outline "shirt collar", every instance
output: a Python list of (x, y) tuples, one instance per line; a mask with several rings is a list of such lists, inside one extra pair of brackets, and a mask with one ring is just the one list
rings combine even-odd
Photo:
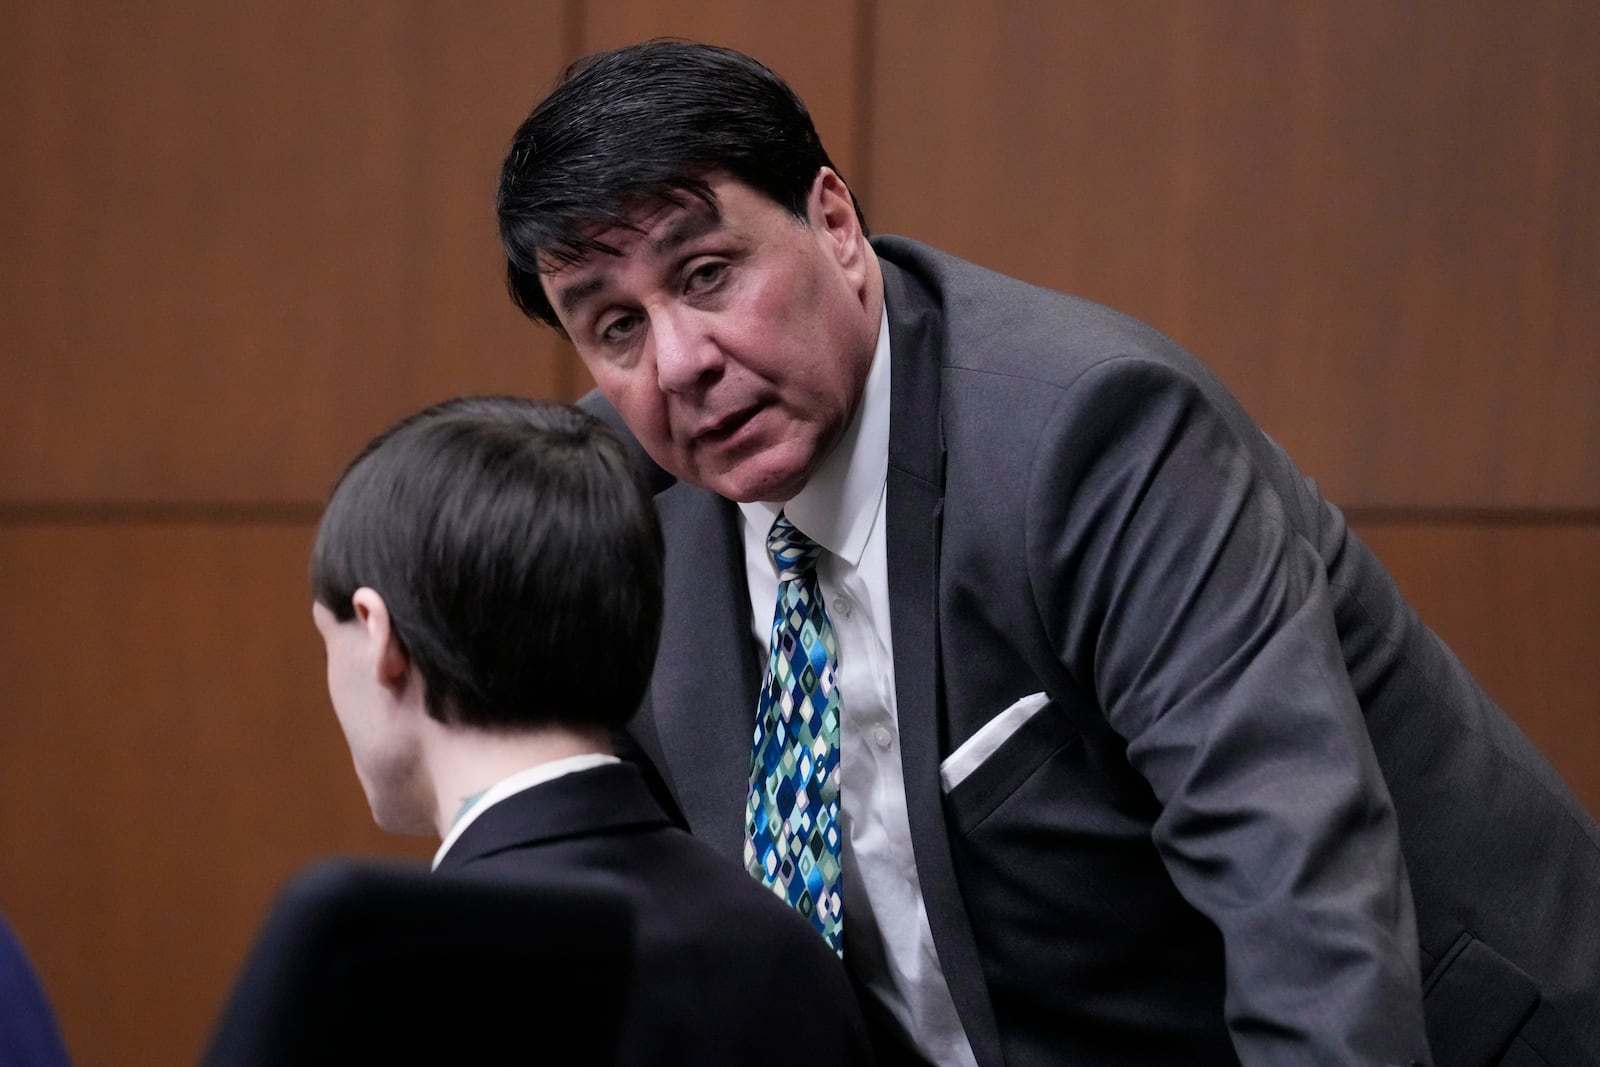
[(885, 308), (871, 365), (858, 408), (837, 443), (800, 492), (788, 502), (756, 502), (739, 504), (745, 522), (764, 535), (781, 510), (791, 523), (826, 550), (853, 566), (858, 565), (882, 502), (886, 479), (890, 413), (890, 349), (888, 316)]
[(468, 804), (458, 816), (436, 852), (431, 867), (436, 869), (467, 827), (494, 804), (520, 792), (564, 775), (619, 761), (617, 756), (601, 753), (586, 753), (542, 763), (509, 776), (491, 786)]

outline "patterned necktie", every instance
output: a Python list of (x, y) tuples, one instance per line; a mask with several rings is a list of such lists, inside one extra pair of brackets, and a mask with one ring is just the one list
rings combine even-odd
[(767, 671), (758, 702), (746, 819), (745, 865), (752, 875), (812, 922), (832, 948), (842, 956), (841, 877), (839, 811), (839, 745), (840, 703), (836, 680), (838, 653), (834, 632), (824, 607), (814, 567), (821, 548), (798, 530), (780, 513), (769, 534), (768, 547), (780, 571)]

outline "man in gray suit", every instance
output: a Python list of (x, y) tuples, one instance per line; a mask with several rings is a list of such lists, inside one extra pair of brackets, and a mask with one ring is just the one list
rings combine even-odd
[(748, 56), (689, 43), (651, 42), (577, 63), (519, 129), (503, 167), (498, 207), (512, 296), (524, 311), (567, 335), (599, 387), (588, 403), (628, 428), (653, 464), (668, 555), (663, 651), (631, 737), (661, 789), (695, 833), (769, 883), (763, 802), (777, 795), (761, 745), (773, 722), (762, 663), (785, 663), (784, 616), (795, 533), (818, 557), (801, 601), (827, 608), (807, 639), (827, 711), (806, 744), (842, 796), (839, 874), (801, 902), (829, 901), (842, 883), (842, 957), (879, 1009), (882, 1034), (937, 1064), (1576, 1064), (1600, 1062), (1600, 832), (1539, 755), (1407, 606), (1376, 559), (1206, 369), (1156, 331), (1109, 310), (1019, 283), (902, 238), (874, 238), (792, 91)]

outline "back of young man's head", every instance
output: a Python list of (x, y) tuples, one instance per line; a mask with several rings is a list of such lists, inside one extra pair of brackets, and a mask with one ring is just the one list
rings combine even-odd
[(833, 167), (803, 102), (776, 74), (753, 58), (730, 49), (679, 40), (655, 40), (586, 57), (569, 66), (557, 86), (518, 128), (502, 167), (496, 205), (512, 300), (528, 315), (560, 330), (561, 325), (539, 282), (543, 269), (614, 251), (595, 235), (606, 227), (630, 227), (629, 212), (649, 203), (697, 197), (716, 207), (704, 175), (720, 169), (785, 208), (803, 225), (807, 220), (806, 201), (819, 170)]
[(356, 590), (371, 587), (385, 601), (394, 637), (423, 679), (428, 714), (438, 721), (491, 730), (523, 730), (546, 726), (617, 727), (630, 717), (642, 697), (653, 666), (661, 615), (663, 546), (652, 500), (623, 445), (600, 421), (574, 407), (508, 397), (467, 397), (435, 405), (398, 423), (373, 440), (343, 473), (322, 519), (311, 561), (312, 597), (342, 623), (352, 618)]

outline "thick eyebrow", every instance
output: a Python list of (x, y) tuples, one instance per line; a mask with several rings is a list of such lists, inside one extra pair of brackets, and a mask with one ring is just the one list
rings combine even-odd
[(657, 254), (670, 253), (683, 245), (719, 228), (722, 223), (720, 213), (713, 210), (686, 213), (671, 225), (665, 233), (651, 242), (652, 251)]
[[(651, 254), (659, 256), (669, 254), (682, 246), (719, 228), (723, 224), (719, 211), (713, 210), (688, 213), (671, 224), (664, 233), (649, 242)], [(574, 285), (559, 294), (557, 303), (562, 316), (568, 316), (585, 301), (606, 287), (609, 280), (604, 273), (586, 281)]]
[(608, 280), (604, 274), (568, 288), (559, 293), (558, 306), (563, 317), (570, 317), (575, 308), (606, 286)]

